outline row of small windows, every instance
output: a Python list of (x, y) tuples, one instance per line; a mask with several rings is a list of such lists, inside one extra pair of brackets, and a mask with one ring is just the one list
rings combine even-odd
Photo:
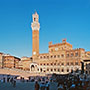
[(65, 47), (57, 48), (52, 49), (50, 50), (51, 52), (60, 50), (67, 49), (65, 48), (69, 49), (70, 49), (68, 46), (68, 48), (66, 46)]
[[(44, 59), (47, 58), (47, 59), (52, 58), (61, 58), (59, 57), (64, 58), (66, 56), (63, 54), (59, 55), (55, 55), (47, 56), (40, 56), (41, 60), (43, 57)], [(72, 56), (70, 57), (74, 56), (74, 54), (72, 52), (70, 56), (70, 54), (67, 54), (67, 57), (69, 57)], [(76, 57), (78, 56), (78, 53), (75, 53), (75, 58)]]
[[(41, 60), (43, 58), (58, 58), (56, 57), (60, 58), (60, 55), (53, 55), (49, 56), (40, 56)], [(64, 54), (62, 54), (61, 57), (64, 57)]]
[[(65, 63), (42, 63), (44, 64), (40, 63), (40, 65), (45, 65), (43, 66), (48, 65), (65, 65)], [(69, 63), (71, 62), (67, 62), (66, 65), (78, 65), (78, 62), (72, 63), (74, 62)]]
[(73, 54), (75, 53), (70, 53), (72, 54), (67, 54), (67, 57), (71, 57), (69, 56), (73, 57), (73, 56), (77, 57), (78, 55), (78, 53)]
[[(57, 72), (65, 72), (65, 71), (69, 72), (73, 72), (73, 69), (68, 69), (64, 70), (64, 68), (60, 69), (55, 69), (57, 68), (52, 69), (51, 67), (51, 69), (47, 68), (47, 72), (48, 71), (54, 72), (52, 71)], [(40, 70), (42, 73), (42, 68)]]

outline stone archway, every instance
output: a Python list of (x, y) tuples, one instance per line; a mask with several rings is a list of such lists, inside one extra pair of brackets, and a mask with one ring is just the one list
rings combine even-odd
[(36, 63), (31, 63), (30, 66), (30, 71), (33, 72), (38, 72), (39, 70), (38, 71), (39, 67), (38, 69), (38, 64)]
[(33, 65), (31, 65), (31, 71), (35, 71), (35, 66)]

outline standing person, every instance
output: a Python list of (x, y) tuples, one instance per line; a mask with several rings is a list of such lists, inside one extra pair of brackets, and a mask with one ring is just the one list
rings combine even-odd
[(36, 80), (35, 86), (35, 90), (39, 90), (39, 85), (37, 81)]
[(49, 87), (50, 85), (48, 81), (46, 81), (46, 90), (49, 90)]
[(13, 80), (13, 87), (16, 87), (16, 82), (17, 81)]

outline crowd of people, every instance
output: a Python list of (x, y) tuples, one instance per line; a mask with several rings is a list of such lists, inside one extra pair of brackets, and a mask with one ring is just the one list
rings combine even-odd
[[(90, 90), (90, 78), (88, 79), (85, 75), (82, 79), (78, 74), (77, 76), (73, 75), (53, 75), (50, 77), (39, 77), (41, 76), (33, 77), (35, 76), (31, 77), (32, 76), (28, 77), (27, 81), (24, 77), (20, 77), (19, 82), (34, 82), (34, 86), (35, 90), (50, 90), (50, 86), (52, 82), (57, 83), (57, 87), (56, 90)], [(0, 78), (0, 82), (5, 83), (9, 83), (7, 82), (11, 83), (14, 88), (16, 87), (16, 84), (18, 81), (17, 77), (19, 76), (14, 76), (8, 75), (4, 76), (6, 75), (2, 75), (2, 78)]]
[(90, 79), (87, 79), (87, 77), (85, 75), (82, 79), (78, 74), (77, 76), (73, 75), (61, 76), (58, 75), (57, 77), (57, 75), (55, 76), (53, 77), (55, 78), (57, 83), (58, 83), (57, 88), (57, 90), (90, 90)]

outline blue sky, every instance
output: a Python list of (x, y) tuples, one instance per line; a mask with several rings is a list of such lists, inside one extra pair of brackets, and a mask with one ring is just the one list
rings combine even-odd
[(52, 41), (55, 45), (55, 43), (59, 43), (61, 42), (63, 38), (67, 38), (67, 41), (73, 45), (73, 48), (85, 48), (86, 52), (90, 50), (90, 0), (0, 0), (0, 52), (7, 53), (8, 53), (12, 55), (21, 57), (24, 56), (31, 56), (32, 54), (32, 29), (31, 31), (32, 14), (34, 13), (35, 9), (39, 15), (40, 19), (39, 18), (40, 26), (40, 53), (47, 53), (48, 51), (48, 42)]

